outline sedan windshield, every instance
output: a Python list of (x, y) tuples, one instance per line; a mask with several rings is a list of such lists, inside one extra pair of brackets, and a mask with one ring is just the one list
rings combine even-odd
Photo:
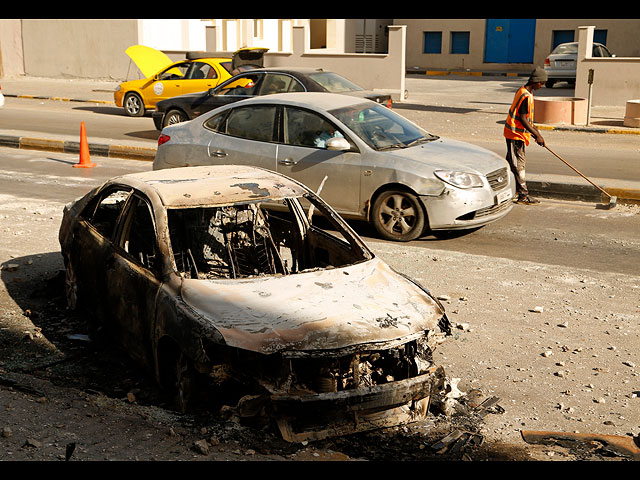
[(333, 93), (337, 93), (353, 91), (359, 91), (363, 90), (362, 88), (343, 77), (333, 72), (315, 72), (308, 75), (308, 77), (322, 86), (329, 92)]
[(370, 105), (356, 105), (331, 111), (329, 112), (350, 128), (353, 133), (375, 150), (385, 150), (399, 148), (405, 148), (440, 138), (430, 134), (389, 109), (380, 105)]

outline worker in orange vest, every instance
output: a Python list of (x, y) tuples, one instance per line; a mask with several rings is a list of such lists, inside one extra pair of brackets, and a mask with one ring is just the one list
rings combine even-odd
[(533, 91), (537, 90), (543, 86), (547, 79), (547, 75), (543, 68), (537, 67), (531, 74), (526, 84), (517, 90), (505, 123), (504, 131), (507, 147), (506, 159), (510, 166), (516, 180), (517, 203), (529, 205), (539, 204), (539, 200), (529, 197), (525, 177), (525, 168), (526, 164), (525, 147), (529, 145), (531, 135), (539, 145), (545, 146), (544, 139), (534, 124), (534, 106)]

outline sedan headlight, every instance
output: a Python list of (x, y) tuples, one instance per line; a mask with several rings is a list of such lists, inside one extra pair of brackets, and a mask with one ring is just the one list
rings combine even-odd
[(116, 93), (118, 91), (120, 91), (121, 87), (121, 85), (117, 85), (115, 89)]
[(459, 188), (468, 188), (481, 187), (484, 185), (482, 177), (478, 175), (464, 172), (454, 171), (444, 171), (435, 171), (434, 174), (443, 181)]

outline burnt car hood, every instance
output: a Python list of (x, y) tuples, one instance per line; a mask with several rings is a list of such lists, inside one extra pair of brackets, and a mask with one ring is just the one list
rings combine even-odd
[(315, 270), (287, 276), (271, 276), (240, 280), (207, 280), (183, 279), (182, 296), (184, 302), (205, 318), (209, 319), (228, 345), (267, 354), (279, 351), (306, 351), (340, 349), (358, 345), (391, 342), (430, 330), (436, 330), (444, 312), (424, 290), (395, 272), (380, 259), (374, 259), (342, 268)]

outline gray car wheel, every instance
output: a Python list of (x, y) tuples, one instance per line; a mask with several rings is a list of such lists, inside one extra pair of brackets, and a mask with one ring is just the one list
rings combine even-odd
[(420, 237), (425, 229), (426, 221), (426, 215), (423, 207), (417, 197), (413, 194), (409, 192), (400, 190), (391, 190), (381, 193), (376, 199), (372, 211), (371, 219), (374, 226), (380, 235), (386, 239), (397, 241), (409, 241)]
[(127, 115), (134, 117), (138, 117), (143, 116), (145, 112), (145, 108), (142, 99), (138, 94), (134, 93), (126, 93), (124, 100), (124, 107)]

